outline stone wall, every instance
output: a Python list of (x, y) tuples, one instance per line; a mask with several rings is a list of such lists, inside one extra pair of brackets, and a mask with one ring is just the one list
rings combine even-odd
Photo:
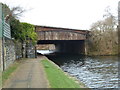
[(22, 43), (21, 43), (17, 41), (15, 42), (13, 43), (15, 43), (15, 47), (16, 59), (19, 59), (23, 57), (23, 56), (22, 53), (23, 55), (22, 51), (23, 47), (22, 49)]
[(4, 44), (3, 42), (4, 46), (4, 69), (8, 68), (12, 63), (13, 65), (13, 63), (16, 59), (15, 46), (15, 42), (14, 44), (13, 40), (5, 38), (4, 39)]
[[(19, 59), (23, 57), (23, 47), (22, 43), (21, 43), (17, 41), (11, 40), (13, 39), (4, 38), (2, 42), (2, 40), (0, 40), (0, 45), (1, 43), (0, 48), (0, 54), (1, 60), (0, 61), (2, 61), (5, 63), (3, 65), (2, 62), (0, 62), (0, 65), (4, 68), (1, 70), (3, 70), (7, 69), (10, 65), (14, 63), (14, 61)], [(36, 56), (35, 47), (31, 44), (33, 43), (31, 43), (27, 45), (26, 52), (27, 56), (26, 54), (26, 58), (35, 58)], [(3, 43), (3, 48), (2, 46)]]
[(36, 49), (34, 45), (33, 46), (32, 42), (31, 42), (27, 44), (26, 49), (26, 58), (35, 58), (36, 56)]
[(0, 64), (1, 70), (3, 70), (7, 69), (10, 65), (14, 63), (15, 60), (22, 58), (22, 44), (19, 42), (15, 42), (14, 40), (6, 38), (2, 38), (4, 39), (0, 39)]

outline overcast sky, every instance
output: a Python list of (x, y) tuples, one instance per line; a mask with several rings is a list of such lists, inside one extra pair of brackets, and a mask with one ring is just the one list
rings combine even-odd
[(105, 12), (105, 8), (108, 6), (110, 6), (112, 10), (112, 13), (117, 14), (117, 10), (118, 2), (120, 0), (0, 0), (0, 2), (5, 3), (11, 7), (16, 6), (20, 6), (27, 10), (20, 19), (20, 21), (25, 22), (27, 22), (36, 25), (42, 25), (46, 26), (61, 27), (65, 28), (82, 29), (89, 29), (92, 23), (96, 22), (97, 20), (101, 20), (103, 15)]

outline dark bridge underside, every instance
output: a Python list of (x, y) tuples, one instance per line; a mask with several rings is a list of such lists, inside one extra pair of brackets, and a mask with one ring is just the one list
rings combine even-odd
[(83, 43), (85, 41), (83, 40), (38, 40), (37, 44), (54, 44), (67, 43), (71, 43), (69, 44), (74, 43)]
[(37, 44), (54, 44), (56, 48), (56, 52), (63, 53), (74, 53), (81, 54), (85, 54), (85, 40), (38, 40)]

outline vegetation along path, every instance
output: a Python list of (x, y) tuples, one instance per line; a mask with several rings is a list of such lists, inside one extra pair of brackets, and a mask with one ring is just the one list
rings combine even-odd
[[(39, 58), (33, 59), (27, 59), (22, 61), (19, 65), (17, 63), (17, 67), (19, 67), (9, 75), (9, 77), (5, 74), (7, 73), (11, 71), (11, 69), (8, 69), (4, 75), (3, 73), (3, 75), (4, 79), (8, 78), (6, 79), (8, 80), (3, 80), (4, 82), (3, 88), (81, 88), (79, 87), (84, 88), (84, 85), (82, 83), (78, 82), (78, 80), (70, 76), (66, 73), (61, 70), (57, 65), (48, 59), (46, 58), (48, 57), (42, 56), (37, 57)], [(14, 66), (13, 64), (12, 68)]]
[(38, 58), (36, 59), (32, 59), (24, 60), (26, 61), (22, 63), (18, 68), (11, 76), (9, 79), (10, 80), (7, 80), (3, 86), (3, 88), (45, 88), (49, 87), (49, 85), (44, 73), (43, 67), (39, 64), (41, 64), (40, 61), (42, 58)]

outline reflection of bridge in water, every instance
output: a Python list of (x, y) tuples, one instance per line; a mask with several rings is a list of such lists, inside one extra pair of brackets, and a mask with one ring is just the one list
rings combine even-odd
[(39, 26), (35, 26), (35, 29), (38, 35), (38, 40), (37, 44), (39, 45), (40, 44), (54, 44), (56, 49), (56, 52), (63, 53), (74, 53), (85, 54), (86, 52), (86, 44), (87, 36), (89, 32), (90, 31), (84, 30), (78, 30), (74, 29), (60, 28), (53, 27)]

